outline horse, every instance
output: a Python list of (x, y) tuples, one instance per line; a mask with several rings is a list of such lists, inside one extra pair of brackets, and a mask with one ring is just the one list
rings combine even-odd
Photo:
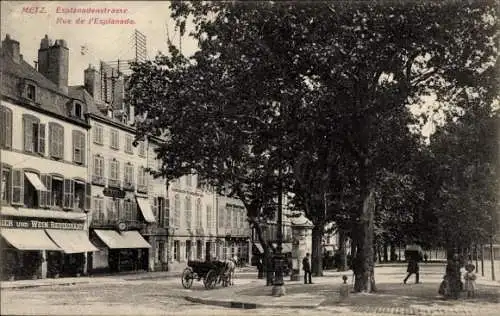
[(230, 259), (224, 260), (223, 262), (225, 266), (224, 275), (226, 277), (224, 281), (224, 286), (233, 285), (234, 285), (234, 283), (233, 278), (235, 273), (236, 267), (237, 258), (232, 258)]

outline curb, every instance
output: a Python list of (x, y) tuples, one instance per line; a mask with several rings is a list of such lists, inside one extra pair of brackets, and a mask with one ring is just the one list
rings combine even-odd
[(191, 302), (200, 304), (216, 306), (229, 308), (242, 309), (272, 308), (277, 309), (281, 308), (296, 309), (315, 309), (321, 306), (321, 303), (312, 305), (283, 305), (261, 304), (244, 302), (236, 301), (228, 301), (220, 300), (209, 298), (204, 298), (189, 296), (184, 296), (184, 299)]
[(10, 286), (0, 287), (2, 290), (13, 289), (19, 289), (36, 288), (40, 287), (57, 286), (67, 286), (79, 284), (87, 284), (91, 282), (89, 281), (85, 281), (87, 282), (67, 282), (63, 283), (45, 284), (36, 284), (22, 285), (18, 285)]

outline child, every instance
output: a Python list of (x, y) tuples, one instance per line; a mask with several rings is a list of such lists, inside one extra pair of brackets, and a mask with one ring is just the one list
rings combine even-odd
[(464, 279), (465, 283), (464, 288), (467, 293), (467, 297), (471, 297), (472, 299), (475, 295), (476, 285), (476, 276), (474, 272), (475, 266), (472, 264), (467, 264), (465, 267), (466, 271), (467, 271), (464, 275)]

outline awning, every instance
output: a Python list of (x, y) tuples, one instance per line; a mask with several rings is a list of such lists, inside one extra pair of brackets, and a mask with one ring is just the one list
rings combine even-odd
[(142, 198), (137, 197), (136, 199), (140, 209), (143, 215), (146, 222), (152, 223), (156, 222), (155, 216), (154, 215), (152, 211), (150, 203), (148, 199)]
[(41, 181), (38, 175), (34, 173), (29, 172), (25, 172), (25, 174), (29, 181), (34, 187), (37, 190), (43, 191), (47, 191), (47, 189)]
[(85, 221), (87, 216), (85, 213), (75, 212), (65, 212), (41, 209), (16, 208), (8, 206), (3, 206), (0, 210), (0, 215), (17, 216), (21, 217), (38, 218), (63, 219), (66, 219), (76, 221)]
[(57, 230), (47, 229), (46, 232), (59, 247), (66, 253), (77, 253), (99, 251), (89, 240), (86, 231), (78, 230)]
[(10, 244), (14, 247), (20, 250), (49, 250), (62, 251), (47, 235), (44, 230), (40, 229), (20, 229), (2, 228), (0, 231), (4, 239)]
[(111, 249), (116, 249), (139, 248), (151, 248), (151, 245), (136, 231), (128, 231), (120, 233), (113, 230), (94, 230), (97, 236)]
[(254, 245), (258, 250), (260, 253), (264, 253), (264, 252), (263, 248), (261, 244), (256, 242), (255, 244), (254, 242)]

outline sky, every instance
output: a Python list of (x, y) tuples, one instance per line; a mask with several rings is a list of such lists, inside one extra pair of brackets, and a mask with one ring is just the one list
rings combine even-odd
[[(149, 58), (155, 57), (158, 51), (166, 52), (167, 25), (171, 39), (178, 41), (178, 34), (170, 17), (169, 1), (5, 1), (1, 0), (1, 36), (3, 41), (7, 33), (12, 38), (20, 42), (20, 49), (25, 61), (32, 65), (36, 60), (41, 39), (47, 34), (51, 40), (64, 39), (68, 43), (70, 57), (69, 64), (69, 85), (83, 85), (83, 71), (91, 64), (97, 67), (100, 60), (109, 61), (132, 59), (135, 55), (133, 37), (135, 28), (146, 36), (147, 53)], [(121, 14), (103, 13), (58, 13), (58, 7), (60, 12), (65, 8), (90, 8), (127, 9), (126, 13)], [(136, 25), (112, 25), (88, 24), (89, 19), (95, 17), (105, 20), (109, 18), (120, 19), (130, 19), (135, 21)], [(183, 52), (189, 55), (197, 50), (197, 44), (185, 36), (182, 43)], [(22, 9), (36, 6), (43, 7), (44, 13), (29, 13)], [(80, 17), (85, 24), (75, 24)], [(64, 24), (68, 19), (72, 20), (70, 24)], [(82, 46), (86, 47), (82, 55)]]
[[(67, 42), (69, 50), (69, 85), (83, 85), (83, 71), (91, 64), (97, 68), (100, 61), (109, 61), (126, 60), (134, 58), (135, 52), (133, 36), (136, 29), (146, 36), (147, 58), (154, 58), (159, 51), (167, 53), (167, 33), (176, 44), (180, 39), (170, 15), (169, 1), (9, 1), (1, 0), (1, 36), (3, 41), (7, 33), (12, 38), (20, 42), (20, 49), (25, 61), (32, 65), (36, 60), (41, 39), (46, 35), (52, 40), (63, 39)], [(127, 12), (118, 14), (110, 13), (65, 13), (64, 11), (72, 8), (119, 9)], [(182, 51), (189, 56), (198, 49), (195, 41), (186, 36), (182, 40)], [(94, 24), (93, 18), (98, 18), (104, 20), (111, 18), (116, 19), (132, 19), (136, 24)], [(430, 121), (422, 130), (422, 135), (427, 136), (434, 131), (434, 124)], [(428, 110), (435, 103), (430, 99), (424, 107), (424, 111)], [(413, 113), (417, 113), (423, 110), (415, 108)], [(76, 24), (80, 18), (83, 24)], [(187, 29), (189, 33), (189, 24)]]

